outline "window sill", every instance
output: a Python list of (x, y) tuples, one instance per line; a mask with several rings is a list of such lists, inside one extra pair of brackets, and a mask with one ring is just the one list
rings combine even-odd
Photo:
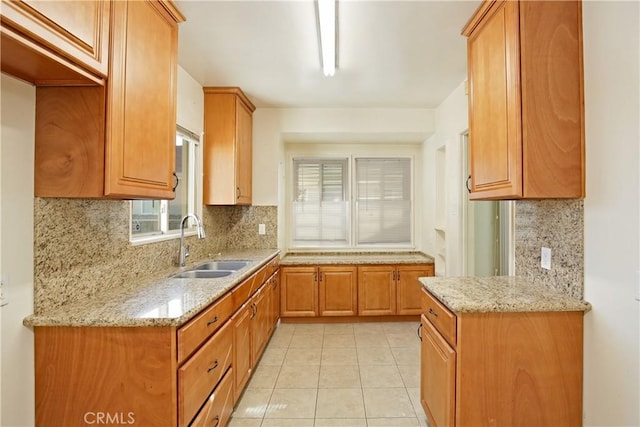
[[(180, 239), (180, 232), (171, 232), (173, 233), (160, 234), (141, 237), (136, 237), (130, 236), (130, 243), (132, 246), (136, 246), (165, 241), (176, 239)], [(198, 235), (197, 234), (195, 227), (189, 229), (185, 229), (184, 235), (185, 237)]]

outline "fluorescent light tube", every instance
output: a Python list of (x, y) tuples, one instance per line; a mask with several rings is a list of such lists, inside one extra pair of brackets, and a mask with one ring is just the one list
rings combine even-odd
[(335, 74), (336, 44), (336, 0), (318, 0), (318, 8), (322, 57), (324, 76), (332, 76)]

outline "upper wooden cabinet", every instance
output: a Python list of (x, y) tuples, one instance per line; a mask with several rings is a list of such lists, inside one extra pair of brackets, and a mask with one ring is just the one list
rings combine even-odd
[[(173, 199), (174, 193), (176, 107), (177, 51), (178, 24), (185, 19), (170, 1), (128, 1), (111, 3), (112, 31), (107, 89), (103, 87), (37, 87), (36, 95), (35, 195), (42, 197), (119, 198), (144, 198)], [(76, 2), (67, 7), (75, 7)]]
[(1, 0), (1, 23), (2, 71), (37, 85), (103, 84), (108, 72), (110, 16), (112, 2), (105, 0), (69, 2), (65, 1), (37, 1)]
[(581, 1), (546, 2), (542, 1), (490, 1), (483, 2), (462, 31), (468, 38), (468, 64), (470, 143), (471, 199), (572, 198), (584, 198), (584, 120), (583, 97)]
[(205, 104), (204, 137), (204, 177), (203, 202), (208, 205), (250, 205), (252, 201), (252, 113), (256, 108), (238, 87), (204, 87)]

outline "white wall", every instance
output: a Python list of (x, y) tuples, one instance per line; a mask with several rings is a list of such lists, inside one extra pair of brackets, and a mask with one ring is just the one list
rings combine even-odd
[(640, 86), (639, 2), (583, 2), (584, 65), (587, 180), (585, 205), (585, 299), (593, 305), (593, 310), (585, 316), (584, 426), (640, 426), (640, 302), (633, 300), (640, 268), (639, 205)]
[[(1, 346), (0, 355), (0, 409), (0, 425), (4, 427), (34, 426), (34, 352), (32, 331), (22, 325), (22, 319), (33, 312), (33, 202), (35, 103), (35, 88), (3, 74), (1, 80), (1, 125), (0, 152), (1, 248), (0, 271), (9, 278), (8, 292), (9, 304), (0, 309)], [(202, 87), (179, 67), (178, 80), (178, 99), (177, 115), (179, 125), (197, 133), (203, 130), (203, 98)]]
[(436, 157), (435, 152), (443, 144), (446, 148), (446, 195), (445, 199), (446, 207), (446, 276), (454, 276), (462, 274), (461, 252), (464, 248), (461, 235), (461, 219), (459, 214), (462, 196), (467, 197), (461, 192), (465, 182), (462, 178), (461, 150), (462, 144), (461, 136), (468, 128), (468, 107), (464, 81), (444, 101), (436, 110), (435, 126), (437, 131), (425, 142), (424, 152), (425, 178), (424, 186), (426, 205), (432, 207), (424, 216), (423, 228), (425, 232), (422, 246), (427, 253), (435, 253), (435, 165), (434, 161)]
[(334, 109), (329, 108), (315, 109), (304, 108), (294, 109), (259, 108), (254, 112), (253, 121), (253, 205), (278, 206), (278, 247), (285, 248), (284, 225), (285, 221), (284, 210), (285, 203), (284, 180), (284, 142), (320, 142), (388, 144), (414, 143), (423, 141), (434, 132), (435, 111), (428, 109)]
[(204, 119), (204, 95), (202, 86), (186, 72), (180, 65), (178, 68), (177, 99), (177, 124), (199, 135), (203, 131)]
[(22, 319), (33, 312), (33, 213), (35, 104), (35, 88), (3, 74), (1, 78), (1, 140), (0, 155), (2, 182), (0, 197), (2, 201), (1, 227), (2, 233), (2, 272), (8, 279), (7, 292), (9, 304), (0, 309), (2, 320), (0, 385), (2, 392), (0, 426), (30, 426), (34, 424), (34, 350), (32, 330), (22, 325)]
[(278, 184), (283, 152), (284, 141), (297, 142), (338, 142), (361, 143), (371, 141), (376, 143), (413, 142), (422, 141), (432, 134), (434, 127), (434, 111), (427, 109), (345, 109), (321, 108), (317, 109), (303, 108), (257, 108), (253, 115), (253, 205), (277, 205), (279, 198)]

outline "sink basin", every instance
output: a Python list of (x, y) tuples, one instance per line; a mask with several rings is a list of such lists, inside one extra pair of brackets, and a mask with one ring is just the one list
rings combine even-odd
[(171, 276), (174, 278), (219, 278), (228, 276), (234, 273), (234, 271), (228, 270), (190, 270), (192, 271), (187, 271)]
[(251, 261), (245, 260), (219, 260), (217, 261), (213, 261), (202, 264), (194, 268), (193, 270), (202, 271), (210, 271), (227, 270), (236, 271), (246, 266), (251, 263)]

